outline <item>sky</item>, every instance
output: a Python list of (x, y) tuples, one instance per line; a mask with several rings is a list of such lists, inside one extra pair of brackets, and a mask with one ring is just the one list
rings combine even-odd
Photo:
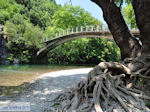
[[(103, 18), (103, 14), (100, 8), (101, 7), (99, 7), (94, 3), (90, 0), (72, 0), (72, 5), (75, 6), (81, 6), (79, 7), (83, 8), (90, 13), (91, 13), (92, 16), (99, 20), (104, 24), (106, 24)], [(56, 3), (59, 4), (64, 5), (65, 3), (69, 3), (69, 0), (56, 0)]]

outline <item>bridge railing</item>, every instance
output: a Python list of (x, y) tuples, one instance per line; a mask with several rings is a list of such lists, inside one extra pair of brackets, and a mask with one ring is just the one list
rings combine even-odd
[(70, 29), (64, 30), (60, 32), (56, 32), (56, 33), (55, 37), (59, 37), (65, 35), (74, 34), (72, 33), (86, 32), (94, 32), (105, 31), (109, 31), (108, 27), (105, 25), (86, 25), (88, 26), (83, 26), (75, 27)]
[[(101, 24), (103, 25), (89, 25), (83, 26), (75, 27), (68, 29), (58, 32), (57, 31), (55, 37), (52, 38), (54, 38), (66, 35), (75, 34), (73, 33), (87, 32), (96, 32), (105, 31), (109, 31), (109, 29), (107, 25)], [(134, 29), (130, 29), (131, 31), (135, 31), (139, 30), (135, 28)], [(46, 38), (46, 41), (50, 39)]]

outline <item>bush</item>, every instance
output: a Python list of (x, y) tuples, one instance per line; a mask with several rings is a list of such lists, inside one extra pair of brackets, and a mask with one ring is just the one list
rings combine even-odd
[(119, 49), (115, 43), (116, 42), (105, 40), (107, 39), (95, 38), (83, 38), (81, 39), (73, 40), (73, 41), (66, 43), (57, 47), (49, 52), (49, 63), (54, 64), (97, 64), (102, 61), (119, 61), (120, 59), (120, 54)]

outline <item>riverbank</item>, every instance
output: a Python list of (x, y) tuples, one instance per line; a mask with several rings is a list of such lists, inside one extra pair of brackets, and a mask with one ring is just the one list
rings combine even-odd
[(28, 102), (32, 105), (30, 105), (31, 109), (31, 112), (54, 112), (56, 111), (54, 107), (51, 107), (52, 104), (53, 106), (53, 102), (50, 102), (51, 100), (55, 98), (58, 94), (63, 93), (63, 92), (68, 90), (75, 85), (85, 77), (86, 77), (90, 70), (92, 70), (92, 68), (83, 68), (79, 69), (63, 70), (49, 73), (41, 74), (43, 75), (39, 76), (37, 80), (31, 84), (29, 86), (28, 90), (26, 90), (21, 93), (14, 96), (8, 97), (1, 97), (0, 99), (0, 103), (5, 102)]
[(37, 77), (41, 76), (43, 74), (57, 71), (64, 70), (72, 69), (83, 68), (87, 68), (93, 66), (91, 65), (92, 66), (76, 65), (66, 65), (68, 66), (63, 65), (59, 66), (61, 65), (0, 65), (0, 86), (17, 86), (22, 85), (22, 84), (27, 82), (31, 82), (37, 79)]

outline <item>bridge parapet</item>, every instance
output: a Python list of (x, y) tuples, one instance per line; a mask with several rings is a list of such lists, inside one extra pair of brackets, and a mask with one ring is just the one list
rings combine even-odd
[[(90, 25), (80, 26), (74, 27), (69, 29), (69, 28), (65, 30), (58, 32), (56, 32), (56, 35), (51, 38), (55, 39), (53, 38), (58, 38), (63, 36), (70, 35), (77, 33), (81, 33), (84, 32), (82, 33), (87, 32), (103, 32), (107, 31), (108, 32), (109, 31), (110, 33), (108, 26), (104, 24), (100, 25)], [(134, 28), (135, 29), (130, 29), (132, 33), (133, 31), (133, 33), (138, 35), (139, 34), (139, 30)], [(45, 43), (50, 40), (52, 40), (47, 38), (46, 39)]]
[(58, 37), (71, 34), (75, 33), (84, 32), (94, 32), (105, 31), (109, 31), (108, 27), (106, 26), (108, 25), (87, 25), (85, 26), (79, 26), (72, 28), (68, 29), (58, 32), (56, 32), (56, 34), (54, 38), (57, 37)]
[[(68, 29), (57, 32), (56, 32), (55, 36), (54, 36), (50, 38), (55, 38), (63, 36), (72, 34), (76, 33), (85, 32), (94, 32), (105, 31), (109, 31), (108, 27), (106, 26), (108, 25), (86, 25), (84, 26), (80, 26), (69, 28)], [(48, 41), (49, 40), (47, 36), (46, 41)]]

